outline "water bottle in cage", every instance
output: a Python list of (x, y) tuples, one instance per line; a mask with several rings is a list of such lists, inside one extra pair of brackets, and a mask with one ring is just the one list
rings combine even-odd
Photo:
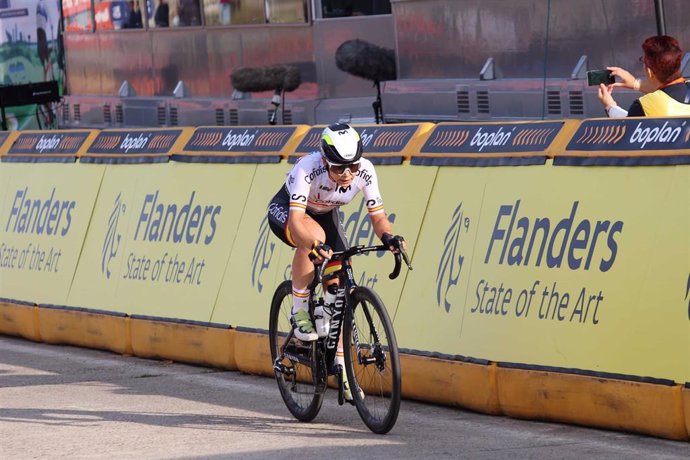
[[(339, 330), (339, 322), (342, 318), (342, 314), (344, 305), (344, 299), (345, 293), (344, 289), (338, 289), (337, 285), (333, 284), (328, 286), (324, 295), (322, 308), (319, 311), (322, 320), (326, 325), (324, 329), (324, 335), (320, 335), (322, 330), (317, 326), (317, 331), (320, 337), (328, 336), (331, 331)], [(329, 340), (328, 347), (331, 348), (335, 345), (330, 343), (333, 341)]]
[(329, 331), (330, 321), (330, 314), (327, 312), (331, 309), (324, 306), (323, 299), (314, 307), (314, 314), (315, 328), (320, 339), (327, 336)]

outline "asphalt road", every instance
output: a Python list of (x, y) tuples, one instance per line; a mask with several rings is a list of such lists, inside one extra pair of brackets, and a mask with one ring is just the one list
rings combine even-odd
[(354, 406), (337, 406), (335, 391), (329, 393), (320, 414), (313, 423), (303, 424), (294, 420), (284, 406), (273, 379), (167, 362), (146, 360), (99, 351), (35, 343), (0, 335), (0, 459), (44, 458), (240, 458), (301, 459), (378, 458), (393, 459), (416, 458), (518, 459), (525, 458), (690, 459), (690, 444), (635, 435), (483, 415), (450, 408), (403, 401), (400, 417), (392, 432), (384, 436), (371, 434), (361, 421)]

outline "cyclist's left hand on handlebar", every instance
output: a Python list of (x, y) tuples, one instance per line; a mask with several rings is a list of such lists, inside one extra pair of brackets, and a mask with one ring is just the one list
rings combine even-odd
[(309, 255), (309, 259), (315, 264), (320, 264), (326, 259), (332, 258), (333, 252), (329, 246), (322, 242), (318, 240), (314, 240)]
[(388, 246), (391, 251), (395, 253), (401, 251), (407, 251), (407, 245), (405, 240), (402, 236), (398, 235), (393, 236), (389, 233), (384, 233), (381, 238), (384, 245)]

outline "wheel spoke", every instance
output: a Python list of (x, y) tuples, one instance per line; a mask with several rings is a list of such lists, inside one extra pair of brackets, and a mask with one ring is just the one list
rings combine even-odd
[(284, 282), (278, 288), (272, 302), (269, 329), (270, 344), (276, 379), (279, 387), (280, 393), (288, 409), (299, 421), (310, 421), (318, 414), (323, 400), (323, 392), (318, 390), (314, 383), (312, 367), (314, 353), (316, 348), (316, 344), (306, 344), (294, 338), (290, 321), (292, 305), (292, 290), (289, 282)]
[(364, 391), (364, 399), (353, 389), (354, 400), (361, 417), (370, 429), (377, 433), (385, 433), (393, 427), (398, 415), (400, 400), (400, 372), (397, 346), (392, 326), (382, 303), (373, 291), (365, 288), (358, 288), (353, 295), (352, 299), (354, 307), (346, 324), (345, 339), (349, 346), (345, 348), (348, 365), (348, 378), (355, 381), (357, 386)]

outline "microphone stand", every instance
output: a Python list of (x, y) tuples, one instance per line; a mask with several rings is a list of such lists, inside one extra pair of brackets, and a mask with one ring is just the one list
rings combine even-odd
[(382, 103), (381, 96), (380, 83), (377, 79), (375, 82), (374, 80), (374, 85), (377, 91), (377, 98), (372, 104), (373, 109), (375, 114), (375, 120), (377, 124), (383, 123), (383, 116)]
[(271, 102), (275, 107), (274, 111), (269, 119), (269, 125), (276, 125), (278, 108), (280, 107), (281, 103), (281, 93), (283, 93), (282, 88), (277, 88), (272, 98)]

